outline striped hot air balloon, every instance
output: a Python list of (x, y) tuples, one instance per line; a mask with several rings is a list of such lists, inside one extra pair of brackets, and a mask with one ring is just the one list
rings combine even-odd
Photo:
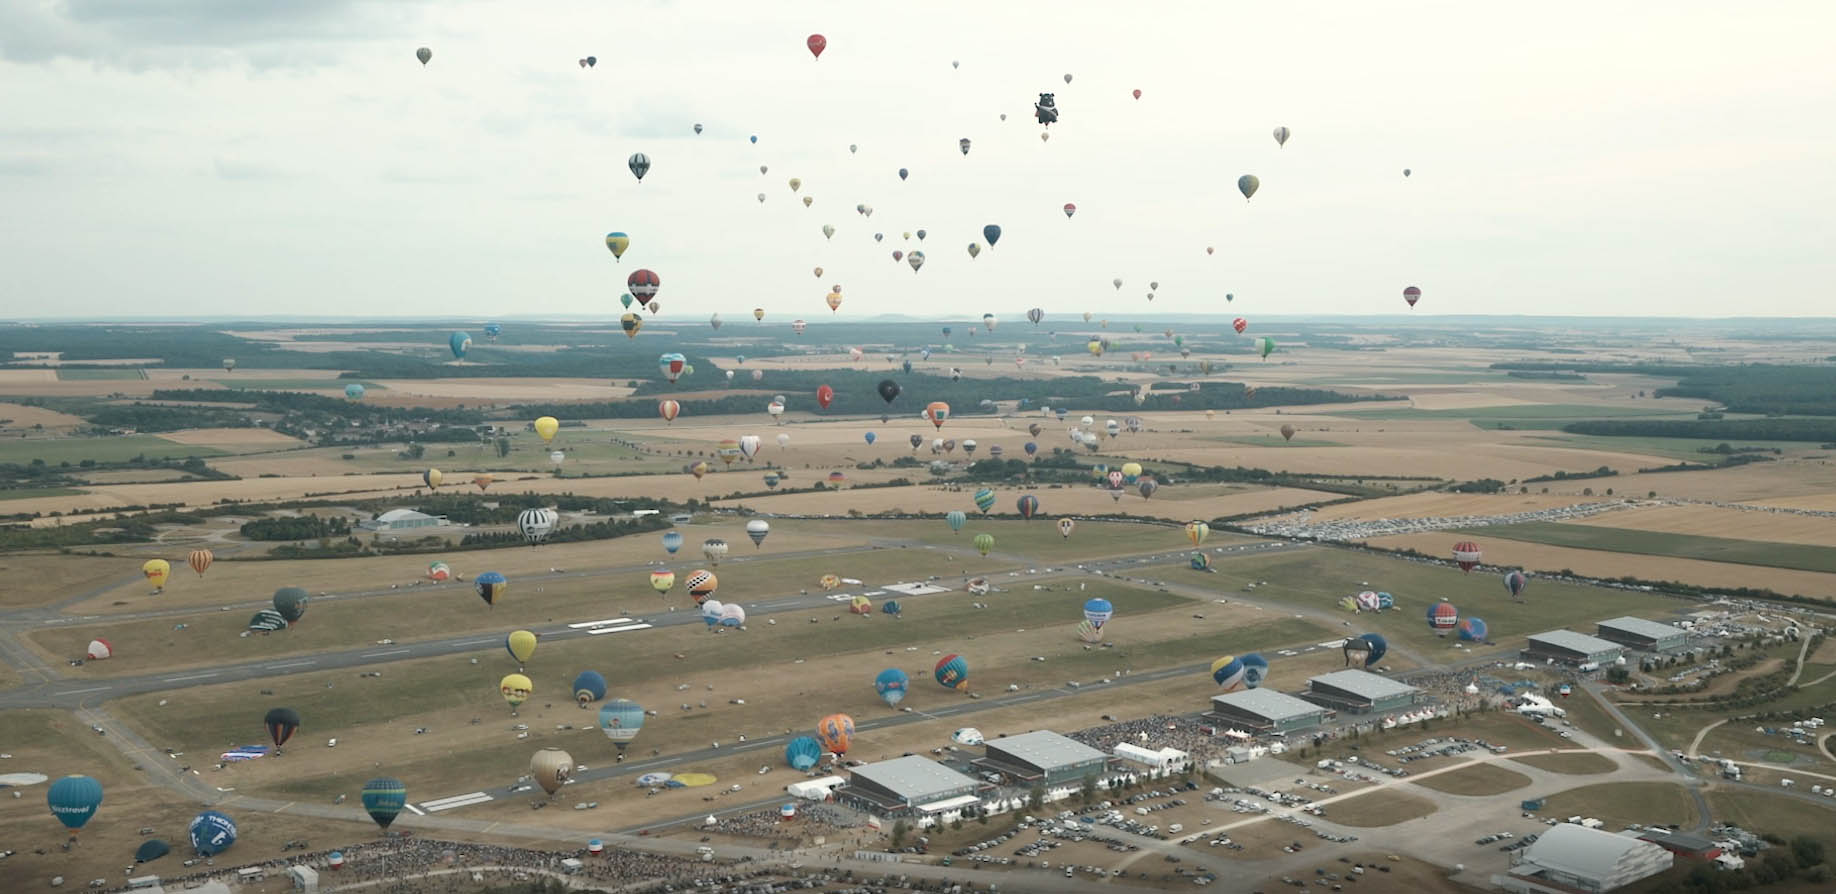
[(1029, 520), (1038, 512), (1039, 504), (1038, 498), (1030, 494), (1021, 496), (1016, 503), (1017, 510), (1023, 519)]
[(990, 488), (984, 488), (977, 489), (973, 497), (974, 502), (979, 511), (985, 515), (991, 510), (996, 501), (995, 492)]
[(1455, 544), (1453, 548), (1453, 557), (1457, 565), (1464, 571), (1469, 572), (1480, 563), (1482, 552), (1480, 546), (1474, 541), (1462, 541)]
[(394, 778), (381, 777), (367, 781), (361, 790), (361, 802), (366, 812), (385, 832), (406, 804), (406, 787), (404, 783)]
[(1515, 570), (1506, 574), (1502, 580), (1511, 597), (1515, 600), (1521, 601), (1519, 597), (1527, 586), (1527, 576), (1520, 570)]
[(1226, 692), (1232, 692), (1245, 688), (1244, 678), (1246, 672), (1244, 663), (1234, 656), (1226, 655), (1214, 660), (1210, 667), (1214, 681)]
[(1432, 605), (1427, 612), (1427, 620), (1430, 627), (1439, 635), (1445, 636), (1446, 632), (1454, 628), (1458, 620), (1458, 613), (1456, 607), (1450, 603), (1444, 601)]
[(190, 552), (188, 556), (188, 564), (198, 575), (202, 576), (214, 561), (214, 553), (208, 549), (198, 549)]
[(949, 654), (940, 659), (934, 670), (934, 677), (941, 686), (961, 691), (966, 691), (969, 672), (967, 662), (961, 655)]
[(1470, 616), (1460, 620), (1457, 626), (1458, 636), (1461, 641), (1484, 643), (1487, 639), (1488, 629), (1485, 621), (1477, 617)]

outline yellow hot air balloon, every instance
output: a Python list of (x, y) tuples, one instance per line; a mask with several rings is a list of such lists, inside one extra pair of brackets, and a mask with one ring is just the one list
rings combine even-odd
[(819, 585), (824, 590), (832, 590), (838, 587), (841, 581), (839, 576), (834, 574), (825, 574), (819, 580)]
[(793, 177), (789, 179), (788, 184), (794, 193), (800, 189), (802, 182), (800, 178)]
[(529, 630), (517, 630), (507, 635), (505, 643), (506, 648), (512, 657), (516, 660), (520, 667), (528, 662), (532, 656), (537, 644), (537, 635)]
[(1126, 480), (1131, 482), (1142, 474), (1142, 468), (1139, 463), (1131, 461), (1123, 464), (1121, 470)]
[(843, 297), (839, 289), (831, 291), (826, 297), (826, 301), (832, 312), (837, 311), (843, 300)]
[(423, 473), (422, 477), (425, 484), (430, 488), (436, 488), (440, 486), (443, 478), (442, 472), (436, 468), (430, 468)]
[(500, 681), (500, 692), (505, 701), (511, 706), (513, 715), (515, 708), (525, 702), (533, 692), (533, 684), (530, 678), (520, 673), (505, 675)]
[(170, 571), (170, 564), (166, 560), (157, 558), (145, 561), (141, 569), (142, 573), (153, 587), (156, 593), (161, 592), (169, 577)]
[(545, 443), (551, 443), (558, 431), (560, 422), (553, 416), (543, 416), (536, 419), (533, 424), (535, 430)]
[(190, 551), (188, 558), (188, 564), (198, 574), (202, 576), (214, 560), (214, 554), (209, 548)]
[(551, 796), (567, 782), (575, 765), (572, 757), (565, 751), (558, 748), (548, 747), (536, 752), (530, 763), (530, 773), (536, 783)]
[(1207, 523), (1200, 521), (1194, 521), (1185, 526), (1185, 530), (1189, 539), (1194, 546), (1200, 546), (1209, 536), (1210, 530)]
[(766, 312), (763, 308), (756, 308), (752, 311), (756, 321), (762, 321), (763, 318)]

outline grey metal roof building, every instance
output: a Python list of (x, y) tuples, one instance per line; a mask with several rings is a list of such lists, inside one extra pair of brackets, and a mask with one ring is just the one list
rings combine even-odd
[(1686, 644), (1687, 634), (1685, 630), (1667, 624), (1634, 617), (1626, 616), (1599, 622), (1597, 628), (1599, 637), (1630, 648), (1648, 652), (1667, 652), (1683, 648)]
[(1108, 769), (1108, 756), (1096, 749), (1052, 731), (1035, 731), (1019, 735), (987, 740), (985, 744), (985, 757), (973, 761), (974, 765), (1026, 783), (1049, 785), (1079, 781), (1092, 774), (1101, 775)]
[(1582, 664), (1590, 662), (1605, 664), (1620, 658), (1623, 650), (1619, 644), (1570, 630), (1555, 630), (1529, 636), (1527, 648), (1522, 653), (1524, 657), (1535, 660), (1551, 659), (1566, 664)]
[(1380, 675), (1357, 669), (1346, 669), (1309, 678), (1309, 690), (1302, 694), (1302, 698), (1325, 707), (1357, 713), (1388, 711), (1412, 705), (1420, 692), (1418, 688)]
[(1611, 891), (1669, 869), (1673, 862), (1673, 854), (1655, 844), (1627, 836), (1567, 823), (1560, 823), (1546, 830), (1534, 845), (1522, 851), (1507, 875), (1492, 876), (1493, 883), (1504, 891), (1526, 893), (1570, 894), (1577, 891), (1592, 894)]
[(1331, 713), (1328, 709), (1271, 689), (1251, 689), (1212, 696), (1212, 709), (1207, 716), (1220, 723), (1272, 732), (1285, 732), (1310, 728), (1319, 725)]
[(842, 802), (880, 815), (916, 815), (941, 809), (939, 805), (959, 806), (979, 800), (975, 795), (980, 785), (975, 779), (923, 757), (910, 756), (864, 765), (853, 769), (848, 783), (836, 790), (835, 795)]

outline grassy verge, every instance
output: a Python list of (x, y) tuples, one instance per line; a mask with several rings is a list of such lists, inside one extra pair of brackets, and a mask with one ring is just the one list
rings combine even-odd
[(1675, 823), (1688, 828), (1698, 821), (1698, 815), (1693, 801), (1682, 785), (1657, 782), (1609, 783), (1585, 786), (1548, 795), (1541, 814), (1548, 817), (1565, 818), (1576, 815), (1601, 819), (1612, 832), (1634, 823), (1647, 825)]
[(1418, 780), (1414, 784), (1427, 788), (1451, 794), (1477, 796), (1494, 795), (1528, 786), (1532, 782), (1529, 777), (1505, 767), (1493, 764), (1481, 764), (1447, 772)]

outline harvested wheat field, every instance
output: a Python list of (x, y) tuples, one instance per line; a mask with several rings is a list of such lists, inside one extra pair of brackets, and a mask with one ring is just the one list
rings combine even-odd
[[(240, 480), (106, 485), (84, 489), (80, 494), (29, 498), (7, 501), (7, 511), (27, 513), (84, 513), (131, 505), (174, 504), (185, 506), (206, 506), (228, 499), (246, 502), (265, 502), (299, 499), (317, 495), (335, 496), (339, 499), (359, 499), (375, 496), (401, 496), (401, 492), (425, 487), (417, 474), (380, 474), (374, 475), (274, 478), (244, 478)], [(33, 519), (34, 526), (56, 525), (68, 520), (45, 517)]]
[[(1143, 500), (1131, 491), (1118, 501), (1111, 498), (1106, 490), (1094, 487), (1017, 489), (996, 487), (998, 502), (995, 511), (1010, 514), (1015, 511), (1014, 501), (1022, 493), (1038, 497), (1041, 515), (1130, 515), (1205, 519), (1273, 510), (1338, 498), (1334, 494), (1293, 488), (1265, 488), (1231, 485), (1190, 485), (1161, 489), (1152, 500)], [(743, 506), (757, 512), (796, 515), (843, 515), (853, 508), (868, 514), (881, 511), (938, 513), (954, 510), (973, 511), (972, 488), (951, 489), (940, 486), (915, 485), (840, 493), (816, 492), (756, 496), (716, 502), (716, 506)], [(1170, 491), (1176, 490), (1180, 496), (1168, 499)]]
[(601, 380), (570, 378), (476, 378), (384, 380), (378, 382), (387, 389), (389, 397), (425, 397), (462, 399), (477, 404), (582, 400), (612, 400), (629, 396), (634, 389), (621, 385), (611, 385)]
[(1679, 505), (1632, 509), (1590, 518), (1571, 520), (1577, 524), (1713, 537), (1826, 546), (1836, 546), (1836, 518), (1758, 511), (1751, 511), (1703, 505)]
[[(1836, 574), (1822, 573), (1606, 551), (1557, 547), (1507, 540), (1493, 536), (1483, 540), (1485, 564), (1521, 568), (1532, 574), (1570, 569), (1577, 574), (1602, 578), (1630, 576), (1653, 581), (1675, 581), (1703, 587), (1743, 587), (1764, 588), (1783, 593), (1827, 598), (1836, 592)], [(1369, 545), (1390, 549), (1411, 548), (1432, 555), (1444, 554), (1450, 542), (1447, 532), (1371, 538)]]
[(204, 446), (249, 446), (276, 449), (304, 446), (304, 442), (287, 435), (261, 428), (211, 428), (182, 430), (161, 434), (163, 438), (180, 444)]
[[(31, 429), (38, 425), (46, 429), (66, 429), (85, 424), (84, 420), (80, 417), (43, 408), (14, 403), (0, 403), (0, 425), (0, 430), (13, 429)], [(0, 371), (1, 375), (13, 371)]]
[[(1772, 462), (1755, 463), (1734, 468), (1703, 471), (1622, 475), (1605, 484), (1625, 494), (1644, 495), (1653, 490), (1660, 497), (1771, 504), (1801, 508), (1836, 510), (1836, 465), (1826, 460), (1806, 458), (1789, 458)], [(1563, 490), (1577, 490), (1585, 485), (1602, 483), (1581, 481), (1562, 484)]]

